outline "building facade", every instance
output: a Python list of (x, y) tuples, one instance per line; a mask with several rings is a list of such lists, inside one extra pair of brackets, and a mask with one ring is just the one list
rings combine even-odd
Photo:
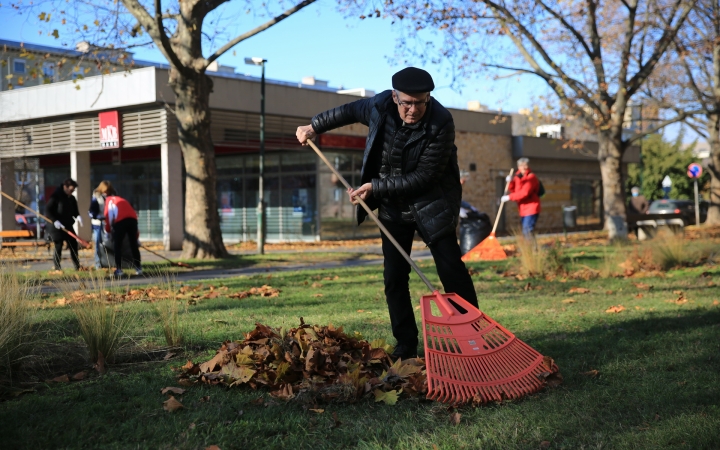
[[(67, 176), (76, 179), (80, 185), (76, 195), (82, 212), (89, 207), (92, 189), (102, 180), (110, 180), (138, 211), (142, 239), (162, 241), (167, 249), (179, 249), (183, 236), (184, 169), (173, 110), (174, 96), (168, 85), (168, 71), (161, 67), (145, 67), (139, 69), (33, 86), (0, 92), (0, 189), (37, 203), (42, 209), (44, 200)], [(269, 81), (266, 88), (266, 129), (265, 194), (269, 241), (344, 239), (377, 236), (379, 232), (370, 222), (357, 227), (354, 210), (341, 184), (310, 149), (298, 145), (294, 131), (317, 113), (371, 94), (359, 89), (340, 93), (324, 85), (309, 85)], [(464, 199), (494, 217), (504, 186), (504, 179), (517, 157), (530, 157), (532, 167), (546, 188), (539, 230), (561, 229), (561, 206), (578, 205), (582, 226), (599, 227), (602, 222), (600, 178), (596, 144), (587, 141), (581, 150), (564, 148), (560, 140), (512, 135), (512, 117), (500, 113), (451, 109), (456, 125), (459, 168), (470, 173), (464, 188)], [(214, 90), (210, 100), (213, 139), (216, 154), (218, 203), (223, 237), (227, 242), (254, 240), (256, 233), (256, 207), (258, 200), (259, 117), (260, 96), (259, 79), (220, 71), (214, 74)], [(358, 123), (320, 136), (317, 142), (351, 184), (358, 185), (367, 128)], [(517, 209), (512, 203), (506, 210), (500, 229), (510, 233), (518, 222)], [(2, 199), (2, 229), (14, 228), (14, 204)], [(39, 189), (19, 189), (19, 180), (32, 178), (27, 167), (35, 168)], [(117, 140), (108, 143), (107, 125), (117, 127)], [(90, 229), (88, 225), (78, 231), (81, 237), (89, 237)], [(108, 125), (100, 123), (108, 117), (117, 118)], [(627, 163), (638, 157), (629, 151)]]

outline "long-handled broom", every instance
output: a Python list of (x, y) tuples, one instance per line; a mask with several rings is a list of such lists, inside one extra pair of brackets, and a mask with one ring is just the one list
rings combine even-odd
[[(36, 214), (36, 216), (45, 220), (50, 226), (54, 222), (47, 217), (41, 214), (37, 211), (22, 203), (4, 192), (0, 192), (1, 195), (5, 197), (12, 201), (18, 205)], [(64, 228), (60, 229), (77, 241), (82, 247), (86, 248), (90, 248), (91, 244), (84, 240), (72, 232)]]
[[(501, 201), (492, 230), (489, 236), (460, 258), (465, 262), (483, 260), (483, 261), (502, 260), (507, 259), (507, 256), (496, 238), (495, 233), (503, 210), (504, 202)], [(505, 188), (503, 194), (504, 195), (507, 193), (509, 182), (506, 182)], [(513, 168), (510, 171), (510, 178), (512, 178), (513, 172)]]
[[(472, 401), (476, 404), (518, 398), (538, 391), (546, 385), (548, 376), (560, 379), (559, 370), (551, 358), (542, 356), (503, 327), (456, 294), (440, 294), (362, 199), (356, 197), (357, 200), (433, 293), (421, 298), (422, 321), (428, 384), (428, 398), (447, 403), (457, 404)], [(312, 141), (308, 139), (308, 143), (346, 188), (351, 189), (350, 185)], [(464, 315), (450, 303), (448, 298), (467, 311)], [(434, 315), (432, 309), (433, 302), (440, 312), (440, 316)]]

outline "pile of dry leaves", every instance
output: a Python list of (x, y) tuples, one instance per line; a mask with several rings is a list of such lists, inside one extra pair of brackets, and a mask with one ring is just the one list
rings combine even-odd
[(83, 290), (76, 290), (54, 301), (53, 306), (63, 306), (69, 304), (101, 299), (109, 303), (118, 303), (136, 301), (152, 302), (171, 299), (186, 300), (190, 304), (194, 304), (201, 300), (217, 298), (221, 296), (240, 299), (252, 296), (269, 297), (279, 297), (280, 290), (267, 285), (252, 288), (245, 291), (230, 292), (227, 286), (206, 285), (202, 283), (197, 285), (182, 285), (177, 288), (162, 288), (157, 286), (119, 291), (102, 290), (95, 292)]
[(387, 353), (393, 349), (382, 340), (370, 342), (345, 334), (342, 327), (307, 325), (301, 318), (300, 326), (288, 330), (271, 328), (260, 323), (241, 341), (226, 341), (212, 359), (201, 364), (196, 364), (190, 361), (181, 369), (179, 384), (186, 386), (202, 383), (231, 387), (245, 385), (253, 389), (268, 388), (272, 396), (285, 400), (294, 399), (311, 403), (321, 402), (354, 402), (364, 397), (374, 397), (375, 401), (394, 405), (401, 393), (413, 397), (424, 398), (427, 391), (427, 383), (424, 360), (418, 358), (398, 361), (393, 364)]

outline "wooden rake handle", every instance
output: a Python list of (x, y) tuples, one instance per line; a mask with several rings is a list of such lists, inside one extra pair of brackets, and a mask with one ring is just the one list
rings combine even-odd
[[(53, 226), (54, 221), (51, 220), (47, 217), (41, 214), (37, 211), (17, 200), (12, 197), (4, 192), (0, 191), (0, 194), (5, 197), (22, 207), (35, 213), (37, 217), (41, 218), (48, 222), (49, 226)], [(91, 247), (89, 243), (65, 228), (60, 229), (78, 241), (83, 247), (87, 248)]]
[[(493, 228), (492, 227), (491, 235), (494, 236), (496, 231), (503, 208), (505, 202), (501, 202), (500, 206), (497, 213)], [(506, 195), (510, 182), (508, 181), (505, 186), (503, 193), (503, 195)], [(509, 177), (512, 178), (514, 170), (512, 167), (510, 170)]]
[[(372, 219), (393, 244), (405, 259), (412, 267), (429, 289), (436, 292), (435, 288), (430, 282), (415, 263), (390, 233), (368, 206), (361, 198), (355, 196), (355, 198), (365, 210)], [(307, 142), (322, 160), (339, 179), (347, 189), (352, 189), (352, 187), (340, 173), (335, 168), (328, 160), (319, 148), (315, 144), (312, 140), (308, 139)]]

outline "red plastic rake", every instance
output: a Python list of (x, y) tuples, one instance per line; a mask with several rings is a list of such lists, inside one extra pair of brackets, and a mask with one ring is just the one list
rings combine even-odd
[[(544, 387), (549, 376), (559, 372), (551, 358), (544, 357), (497, 323), (456, 294), (440, 294), (361, 198), (355, 197), (358, 201), (433, 293), (422, 297), (421, 304), (428, 387), (428, 398), (447, 403), (456, 404), (472, 401), (476, 404), (517, 398), (536, 392)], [(344, 185), (350, 190), (349, 184), (312, 141), (306, 141)], [(448, 299), (467, 311), (462, 315)], [(432, 311), (433, 302), (441, 314), (435, 316)]]

